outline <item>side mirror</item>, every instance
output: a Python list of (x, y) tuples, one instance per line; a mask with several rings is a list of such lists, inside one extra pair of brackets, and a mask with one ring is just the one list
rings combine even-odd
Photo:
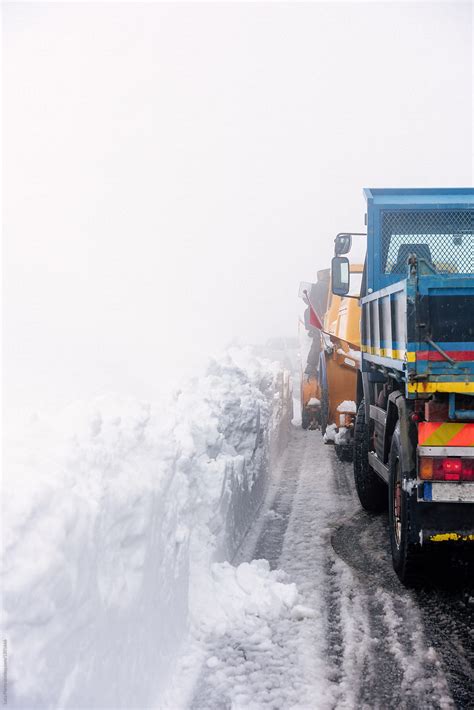
[(350, 274), (349, 261), (347, 257), (340, 256), (336, 256), (332, 259), (331, 266), (331, 271), (332, 291), (334, 295), (344, 296), (349, 292), (350, 284)]
[(352, 242), (352, 235), (348, 233), (341, 233), (336, 236), (335, 241), (335, 255), (338, 256), (346, 254), (351, 250)]

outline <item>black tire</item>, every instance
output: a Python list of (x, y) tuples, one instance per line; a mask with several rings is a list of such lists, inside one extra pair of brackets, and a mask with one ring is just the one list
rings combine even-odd
[(353, 462), (353, 443), (350, 444), (335, 444), (335, 450), (336, 454), (339, 460), (345, 462)]
[(368, 460), (369, 444), (369, 429), (365, 419), (365, 407), (364, 400), (362, 400), (357, 411), (354, 434), (354, 448), (353, 452), (354, 460), (354, 477), (356, 490), (362, 507), (369, 512), (377, 513), (385, 509), (387, 504), (387, 495), (386, 486), (371, 467)]
[(400, 452), (401, 448), (398, 424), (392, 438), (389, 460), (389, 528), (393, 567), (401, 582), (408, 587), (415, 587), (419, 585), (422, 574), (422, 550), (420, 544), (414, 544), (409, 542), (410, 528), (409, 494), (403, 488), (403, 477), (400, 460)]

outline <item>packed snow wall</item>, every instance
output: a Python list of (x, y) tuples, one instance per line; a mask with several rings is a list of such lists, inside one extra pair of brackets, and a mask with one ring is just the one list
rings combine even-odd
[(249, 351), (234, 350), (210, 364), (204, 375), (190, 382), (169, 401), (151, 404), (113, 396), (74, 404), (54, 417), (34, 416), (7, 446), (3, 480), (4, 506), (2, 627), (8, 646), (8, 702), (11, 707), (46, 708), (142, 708), (158, 706), (193, 623), (193, 608), (199, 608), (198, 594), (213, 562), (232, 559), (263, 499), (269, 466), (286, 442), (292, 415), (289, 375), (276, 365), (255, 357)]

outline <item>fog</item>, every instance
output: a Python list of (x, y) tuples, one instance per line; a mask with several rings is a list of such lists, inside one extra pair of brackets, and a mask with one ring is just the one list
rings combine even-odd
[(337, 231), (364, 231), (363, 187), (472, 185), (472, 4), (471, 3), (341, 3), (5, 4), (3, 8), (3, 155), (4, 383), (9, 405), (55, 406), (68, 400), (111, 391), (152, 399), (230, 341), (261, 342), (278, 335), (296, 336), (299, 280), (313, 280), (316, 270), (328, 265)]

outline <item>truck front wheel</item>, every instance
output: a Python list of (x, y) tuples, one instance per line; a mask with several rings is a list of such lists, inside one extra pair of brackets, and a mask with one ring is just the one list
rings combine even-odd
[(386, 507), (386, 491), (385, 484), (380, 480), (375, 472), (369, 464), (368, 456), (369, 448), (369, 427), (365, 420), (365, 404), (363, 399), (359, 406), (357, 413), (354, 432), (354, 447), (353, 451), (354, 461), (354, 477), (357, 493), (361, 504), (364, 509), (370, 512), (379, 512)]
[(393, 566), (401, 582), (406, 586), (416, 586), (419, 580), (421, 560), (421, 547), (410, 542), (409, 538), (410, 532), (409, 496), (403, 484), (403, 476), (400, 459), (400, 437), (398, 424), (392, 438), (389, 460), (389, 527)]

